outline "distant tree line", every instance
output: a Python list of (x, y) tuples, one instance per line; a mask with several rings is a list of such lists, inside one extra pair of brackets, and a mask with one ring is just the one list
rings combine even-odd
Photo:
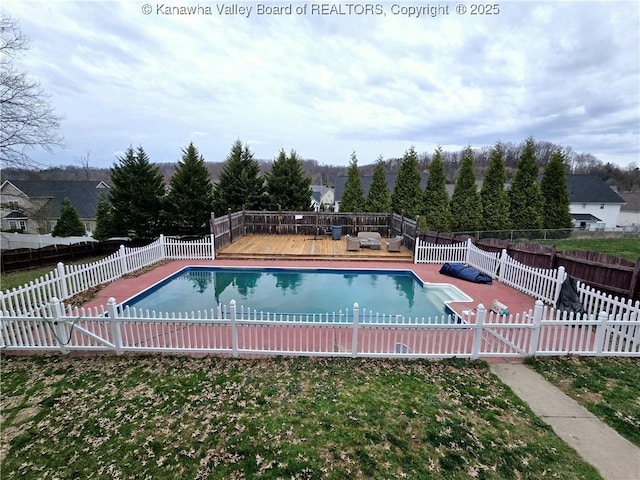
[(559, 149), (553, 152), (540, 181), (538, 181), (538, 166), (534, 139), (528, 138), (523, 148), (509, 189), (505, 188), (505, 176), (504, 145), (497, 143), (491, 151), (487, 174), (480, 190), (477, 189), (474, 165), (475, 159), (474, 150), (468, 147), (463, 151), (462, 161), (451, 198), (447, 195), (443, 151), (438, 147), (435, 151), (429, 166), (429, 178), (425, 189), (421, 191), (418, 155), (413, 147), (407, 150), (398, 165), (398, 174), (391, 195), (384, 179), (384, 162), (379, 162), (375, 168), (371, 187), (367, 196), (363, 193), (355, 152), (352, 154), (343, 196), (340, 205), (340, 211), (380, 212), (391, 211), (412, 218), (419, 218), (420, 229), (444, 232), (465, 232), (483, 230), (535, 229), (567, 229), (572, 227), (566, 179), (565, 153)]
[[(564, 166), (566, 174), (596, 174), (610, 185), (615, 185), (623, 192), (640, 191), (640, 169), (636, 163), (631, 163), (625, 167), (603, 162), (590, 153), (576, 153), (569, 147), (565, 148), (547, 141), (534, 141), (536, 164), (540, 173), (548, 164), (554, 151), (561, 150), (564, 154)], [(40, 170), (5, 168), (0, 172), (0, 181), (10, 178), (21, 180), (92, 180), (110, 182), (110, 168), (94, 168), (90, 166), (89, 155), (76, 159), (76, 164)], [(311, 178), (311, 183), (317, 185), (334, 186), (336, 177), (345, 173), (348, 167), (320, 164), (317, 160), (301, 158), (301, 166), (306, 176)], [(445, 151), (440, 149), (439, 153), (446, 182), (453, 183), (459, 174), (466, 149), (459, 151)], [(526, 142), (519, 144), (507, 142), (501, 143), (506, 182), (512, 180)], [(494, 147), (473, 148), (474, 160), (474, 172), (477, 178), (487, 178)], [(398, 172), (402, 157), (383, 160), (380, 156), (375, 162), (358, 166), (361, 175), (372, 175), (377, 165), (382, 161), (385, 172)], [(435, 152), (415, 153), (419, 172), (431, 171), (431, 164), (435, 159)], [(212, 182), (216, 182), (220, 177), (225, 161), (209, 161), (204, 163)], [(167, 184), (177, 167), (177, 162), (154, 162)], [(274, 160), (256, 159), (262, 175), (270, 173)]]

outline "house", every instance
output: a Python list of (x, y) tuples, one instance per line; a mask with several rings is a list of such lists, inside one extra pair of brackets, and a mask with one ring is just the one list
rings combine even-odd
[[(335, 182), (335, 196), (334, 198), (335, 202), (334, 211), (339, 212), (339, 204), (343, 195), (348, 175), (337, 175)], [(360, 178), (365, 197), (367, 196), (372, 183), (373, 177), (372, 175), (368, 175), (362, 176), (361, 174)], [(387, 184), (390, 192), (392, 194), (394, 190), (396, 181), (398, 174), (396, 173), (386, 173), (385, 175)], [(427, 173), (421, 174), (420, 189), (425, 190), (428, 178)]]
[(618, 219), (618, 226), (623, 227), (633, 227), (640, 228), (640, 192), (632, 192), (628, 193), (620, 193), (620, 195), (626, 203), (620, 208), (620, 213)]
[(89, 235), (95, 228), (97, 206), (100, 196), (108, 191), (109, 186), (101, 181), (55, 181), (5, 180), (0, 187), (0, 216), (2, 230), (17, 230), (26, 233), (38, 234), (51, 233), (59, 217), (63, 201), (66, 197), (71, 201), (86, 229)]
[(311, 203), (313, 207), (314, 211), (317, 211), (333, 209), (334, 201), (334, 189), (332, 188), (321, 185), (311, 185), (312, 192)]
[(607, 184), (597, 175), (586, 174), (566, 175), (570, 206), (570, 212), (574, 223), (574, 227), (585, 230), (602, 230), (615, 228), (618, 224), (618, 219), (621, 208), (626, 202), (615, 189)]

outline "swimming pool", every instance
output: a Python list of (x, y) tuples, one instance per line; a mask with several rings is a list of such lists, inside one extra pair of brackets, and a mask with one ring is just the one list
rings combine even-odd
[(448, 312), (446, 302), (473, 300), (455, 286), (448, 284), (426, 284), (410, 270), (324, 269), (302, 268), (270, 268), (186, 267), (123, 303), (127, 307), (158, 312), (189, 312), (216, 308), (218, 304), (227, 305), (234, 299), (239, 307), (271, 313), (308, 314), (328, 313), (351, 310), (357, 301), (361, 310), (375, 314), (416, 318), (439, 317)]

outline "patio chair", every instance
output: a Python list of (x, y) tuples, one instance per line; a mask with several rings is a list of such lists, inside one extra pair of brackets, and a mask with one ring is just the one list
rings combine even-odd
[(346, 235), (347, 251), (358, 251), (360, 248), (360, 242), (358, 238), (352, 237), (348, 234)]
[(402, 241), (403, 237), (401, 236), (396, 236), (395, 238), (391, 239), (388, 240), (386, 244), (387, 246), (387, 250), (390, 252), (400, 252), (401, 250)]

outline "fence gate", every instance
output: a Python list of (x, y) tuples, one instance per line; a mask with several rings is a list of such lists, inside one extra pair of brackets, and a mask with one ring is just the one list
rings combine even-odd
[(478, 323), (482, 325), (483, 330), (482, 343), (480, 349), (480, 356), (522, 357), (528, 355), (531, 350), (532, 342), (536, 343), (533, 337), (534, 329), (534, 319), (533, 312), (524, 313), (515, 315), (509, 314), (502, 314), (491, 311), (486, 311), (486, 319), (478, 318)]

